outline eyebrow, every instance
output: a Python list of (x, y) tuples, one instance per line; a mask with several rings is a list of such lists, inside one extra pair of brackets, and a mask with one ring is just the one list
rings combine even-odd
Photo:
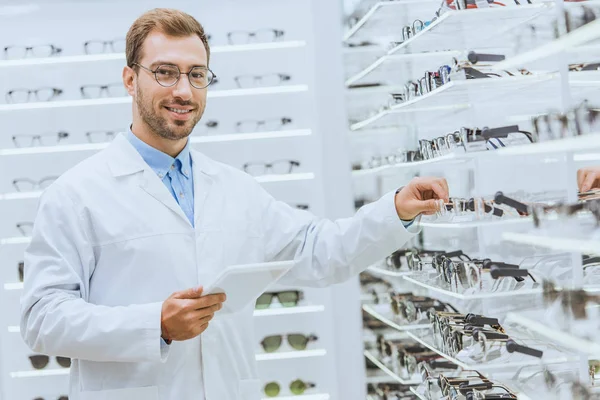
[[(159, 60), (154, 62), (148, 67), (153, 68), (162, 65), (176, 65), (177, 67), (177, 64), (170, 61)], [(208, 68), (206, 65), (202, 64), (191, 65), (190, 69), (197, 67)]]

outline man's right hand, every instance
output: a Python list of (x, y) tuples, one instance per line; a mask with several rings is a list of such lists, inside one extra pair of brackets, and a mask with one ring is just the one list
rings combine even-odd
[(202, 296), (203, 287), (199, 287), (173, 293), (162, 305), (161, 324), (162, 338), (168, 342), (172, 340), (181, 341), (188, 340), (196, 337), (202, 333), (207, 329), (209, 321), (213, 318), (215, 312), (222, 308), (222, 304), (226, 299), (226, 294), (218, 294)]
[(594, 166), (590, 167), (581, 168), (577, 173), (577, 179), (578, 187), (580, 192), (586, 192), (591, 190), (600, 188), (600, 166)]

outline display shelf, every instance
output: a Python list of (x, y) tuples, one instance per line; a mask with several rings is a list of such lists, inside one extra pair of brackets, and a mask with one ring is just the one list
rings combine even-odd
[(388, 36), (390, 32), (400, 33), (402, 26), (401, 21), (405, 20), (407, 14), (417, 8), (422, 11), (424, 4), (428, 13), (433, 14), (438, 4), (435, 0), (395, 0), (391, 1), (381, 1), (374, 4), (343, 36), (343, 41), (349, 41), (350, 39), (369, 38), (371, 39), (383, 36)]
[[(408, 331), (407, 335), (411, 338), (447, 360), (465, 370), (476, 370), (483, 373), (512, 370), (516, 368), (533, 365), (539, 365), (540, 359), (533, 357), (526, 357), (528, 356), (516, 357), (521, 355), (516, 354), (515, 359), (520, 359), (517, 361), (503, 361), (476, 363), (466, 363), (439, 350), (433, 343), (433, 339), (430, 331)], [(541, 361), (548, 364), (553, 363), (560, 363), (567, 362), (568, 358), (564, 356), (556, 357), (548, 357), (544, 356)]]
[(524, 224), (532, 223), (532, 217), (504, 217), (498, 218), (494, 217), (493, 219), (490, 219), (459, 221), (439, 222), (423, 220), (419, 221), (419, 225), (424, 228), (441, 229), (466, 229), (483, 227), (492, 227), (505, 225)]
[(417, 385), (422, 382), (418, 379), (404, 379), (399, 376), (387, 367), (373, 354), (368, 350), (364, 350), (364, 356), (372, 362), (392, 379), (397, 382), (403, 385)]
[(420, 279), (415, 275), (411, 276), (407, 276), (403, 277), (404, 280), (411, 283), (434, 292), (460, 300), (472, 300), (485, 299), (509, 297), (544, 293), (541, 288), (521, 289), (516, 290), (493, 292), (487, 292), (483, 291), (478, 293), (468, 294), (459, 293), (426, 281), (422, 278)]
[(300, 306), (284, 308), (274, 308), (262, 310), (254, 310), (254, 316), (257, 317), (277, 316), (282, 315), (292, 315), (310, 313), (322, 312), (326, 309), (324, 305), (311, 305), (309, 306)]
[(600, 133), (596, 133), (586, 135), (536, 143), (530, 145), (506, 147), (501, 149), (495, 150), (494, 153), (503, 156), (527, 155), (544, 154), (556, 153), (575, 152), (584, 152), (596, 149), (600, 149)]
[(14, 192), (2, 194), (0, 194), (0, 201), (7, 200), (18, 200), (35, 199), (40, 197), (42, 193), (42, 191), (31, 191), (29, 192)]
[(267, 175), (255, 177), (256, 181), (262, 183), (285, 182), (298, 181), (309, 180), (313, 180), (315, 177), (314, 173), (290, 173), (292, 174), (272, 175)]
[[(329, 400), (331, 395), (327, 394), (310, 394), (309, 395), (305, 395), (283, 396), (277, 396), (276, 399), (279, 400)], [(268, 397), (261, 399), (264, 400), (273, 400), (273, 397)]]
[(259, 361), (280, 360), (291, 359), (295, 359), (313, 357), (321, 357), (326, 355), (327, 353), (325, 349), (317, 349), (313, 350), (294, 351), (284, 352), (276, 352), (272, 353), (256, 354), (256, 360)]
[(503, 70), (522, 67), (532, 62), (547, 58), (552, 57), (564, 52), (575, 51), (578, 47), (593, 41), (600, 39), (600, 20), (596, 20), (581, 27), (572, 32), (568, 33), (557, 39), (531, 50), (507, 59), (494, 65), (494, 69)]
[(552, 343), (556, 343), (568, 349), (578, 353), (585, 354), (596, 359), (600, 357), (600, 343), (593, 342), (577, 336), (571, 333), (559, 330), (556, 326), (549, 326), (540, 321), (539, 315), (535, 319), (518, 312), (512, 312), (507, 314), (506, 319), (506, 323), (511, 323), (519, 325), (540, 336)]
[(31, 238), (29, 237), (14, 237), (10, 238), (0, 239), (0, 245), (10, 245), (27, 244), (31, 242)]
[[(508, 77), (484, 79), (458, 80), (452, 81), (430, 92), (416, 98), (393, 106), (388, 109), (380, 111), (370, 117), (351, 125), (350, 129), (354, 131), (368, 127), (386, 116), (397, 114), (423, 112), (430, 113), (434, 111), (452, 110), (457, 111), (469, 109), (472, 102), (483, 102), (492, 99), (496, 101), (500, 98), (510, 98), (510, 95), (519, 95), (527, 90), (532, 96), (550, 94), (552, 88), (542, 84), (557, 80), (557, 74), (543, 73), (537, 75)], [(534, 86), (542, 87), (540, 92), (531, 90)]]
[(22, 282), (18, 282), (16, 283), (5, 283), (4, 286), (4, 290), (9, 291), (19, 290), (23, 290), (23, 284)]
[(369, 369), (368, 371), (367, 369), (366, 383), (368, 384), (372, 384), (376, 385), (382, 383), (390, 383), (393, 379), (387, 374), (379, 369), (378, 368), (377, 373), (370, 373)]
[[(0, 105), (0, 112), (15, 111), (25, 111), (43, 109), (72, 108), (78, 107), (101, 106), (131, 104), (131, 97), (117, 97), (111, 98), (88, 99), (42, 102), (7, 104)], [(309, 90), (308, 85), (286, 85), (282, 86), (255, 88), (207, 91), (207, 98), (221, 98), (251, 96), (280, 94), (305, 92)]]
[(561, 251), (600, 255), (600, 240), (589, 240), (575, 239), (568, 237), (550, 237), (539, 234), (508, 232), (503, 232), (502, 239), (511, 242), (541, 247)]
[(409, 390), (420, 400), (430, 400), (428, 399), (420, 393), (419, 393), (417, 389), (413, 387), (410, 387)]
[(24, 371), (11, 372), (10, 375), (11, 378), (31, 378), (53, 376), (60, 376), (69, 375), (70, 371), (70, 368), (63, 368), (59, 369), (55, 369)]
[(363, 304), (362, 309), (367, 313), (376, 319), (382, 322), (392, 328), (402, 332), (404, 331), (427, 328), (430, 325), (426, 324), (413, 324), (401, 325), (391, 320), (376, 310), (372, 306), (367, 304)]
[[(62, 57), (30, 58), (14, 60), (6, 60), (0, 61), (0, 68), (22, 67), (29, 66), (67, 64), (73, 64), (120, 60), (125, 61), (125, 53), (106, 53), (104, 54), (80, 55)], [(306, 47), (306, 41), (284, 41), (278, 42), (252, 44), (217, 46), (211, 47), (211, 54), (222, 54), (243, 52), (275, 50)]]
[(18, 326), (8, 326), (8, 328), (7, 329), (9, 333), (20, 333), (20, 327)]
[(415, 272), (411, 271), (394, 271), (387, 269), (381, 268), (376, 266), (372, 266), (366, 269), (370, 272), (389, 277), (400, 278), (401, 278), (408, 275), (411, 275)]
[(550, 10), (552, 4), (546, 3), (523, 5), (513, 7), (481, 8), (456, 11), (454, 10), (448, 11), (417, 34), (390, 50), (389, 55), (401, 52), (419, 52), (440, 50), (502, 47), (510, 45), (513, 38), (507, 34), (513, 32), (515, 28), (533, 19)]
[(406, 65), (410, 63), (410, 70), (419, 72), (425, 69), (425, 66), (435, 60), (440, 60), (440, 65), (447, 63), (454, 57), (460, 56), (464, 52), (456, 51), (438, 51), (436, 52), (424, 53), (384, 55), (365, 68), (348, 78), (345, 82), (346, 86), (359, 83), (369, 78), (373, 81), (379, 82), (381, 77), (396, 78), (398, 79), (406, 77)]
[(427, 160), (395, 164), (393, 165), (386, 165), (374, 168), (357, 170), (352, 170), (352, 176), (358, 178), (368, 176), (378, 176), (386, 174), (391, 174), (396, 171), (401, 170), (406, 170), (418, 168), (428, 165), (433, 165), (453, 163), (465, 163), (471, 161), (474, 153), (458, 154), (453, 153)]
[[(250, 133), (237, 133), (218, 135), (189, 136), (189, 140), (191, 144), (232, 142), (252, 140), (274, 139), (283, 138), (302, 137), (312, 135), (312, 129), (298, 129), (294, 130), (270, 131)], [(67, 152), (98, 151), (108, 147), (110, 143), (92, 143), (33, 147), (4, 149), (0, 149), (0, 156), (22, 155), (41, 154), (50, 154)]]

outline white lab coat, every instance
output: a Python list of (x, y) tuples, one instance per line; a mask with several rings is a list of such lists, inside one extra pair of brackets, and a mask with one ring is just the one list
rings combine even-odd
[(196, 339), (174, 343), (162, 352), (160, 320), (162, 303), (171, 293), (210, 282), (227, 265), (295, 258), (299, 262), (281, 281), (286, 284), (319, 287), (346, 280), (403, 245), (414, 234), (406, 230), (396, 214), (393, 193), (361, 209), (355, 217), (332, 222), (293, 208), (272, 198), (253, 178), (236, 169), (212, 160), (196, 151), (192, 151), (195, 198), (195, 230), (164, 185), (122, 134), (107, 147), (64, 174), (42, 195), (31, 243), (26, 252), (24, 292), (21, 303), (21, 333), (26, 342), (35, 352), (72, 357), (70, 400), (198, 400), (204, 392), (206, 400), (255, 400), (261, 397), (262, 388), (258, 376), (255, 353), (258, 338), (253, 337), (253, 305), (232, 316), (216, 316), (202, 335)]

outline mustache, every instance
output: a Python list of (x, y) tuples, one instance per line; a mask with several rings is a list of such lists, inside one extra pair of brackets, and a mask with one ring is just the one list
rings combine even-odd
[(175, 101), (168, 102), (162, 105), (167, 107), (176, 106), (183, 106), (183, 107), (187, 106), (191, 106), (195, 108), (198, 108), (198, 105), (194, 102), (190, 101), (186, 101), (174, 100)]

